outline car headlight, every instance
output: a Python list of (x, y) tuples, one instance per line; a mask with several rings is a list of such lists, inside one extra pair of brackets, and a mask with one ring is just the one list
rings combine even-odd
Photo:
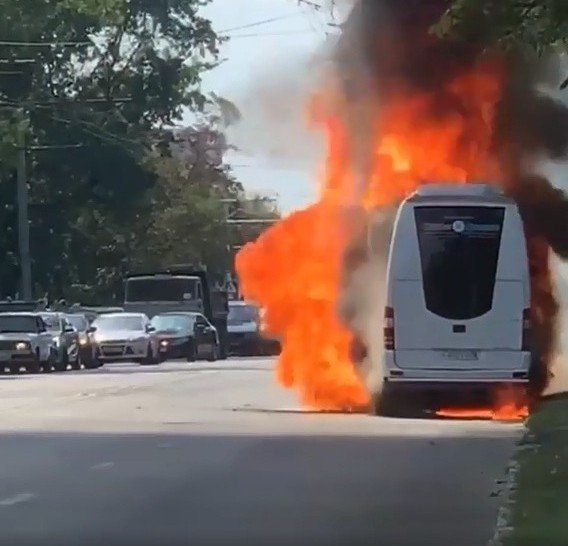
[(30, 344), (26, 342), (18, 342), (17, 344), (16, 342), (15, 349), (18, 351), (25, 351), (30, 349)]
[(79, 344), (79, 345), (83, 346), (87, 345), (89, 340), (88, 340), (87, 336), (80, 336), (78, 340)]
[(161, 346), (163, 347), (167, 347), (169, 345), (169, 341), (167, 340), (162, 340), (160, 343)]

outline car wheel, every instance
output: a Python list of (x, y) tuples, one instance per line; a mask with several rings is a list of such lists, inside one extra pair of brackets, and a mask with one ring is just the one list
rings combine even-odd
[(27, 365), (26, 366), (26, 371), (29, 373), (35, 374), (39, 374), (41, 372), (42, 368), (41, 364), (38, 358), (35, 361)]
[(197, 359), (197, 355), (195, 343), (192, 341), (190, 341), (189, 344), (187, 358), (187, 362), (195, 362)]
[(57, 356), (53, 349), (51, 348), (50, 347), (49, 354), (47, 360), (41, 363), (41, 367), (44, 372), (47, 373), (51, 373), (55, 364), (57, 360)]
[(209, 362), (214, 362), (218, 360), (218, 347), (215, 343), (211, 348), (209, 356), (207, 359)]
[(139, 363), (142, 365), (155, 365), (159, 364), (159, 363), (158, 359), (154, 355), (151, 343), (148, 344), (148, 345), (146, 357)]
[(59, 372), (67, 371), (67, 369), (69, 361), (67, 350), (66, 348), (63, 348), (63, 352), (61, 356), (56, 361), (54, 365), (55, 370)]
[(92, 356), (83, 362), (85, 369), (97, 369), (101, 367), (102, 365), (101, 361), (99, 360), (98, 355), (94, 355), (96, 356)]
[(76, 355), (71, 365), (72, 370), (81, 370), (82, 360), (80, 356), (79, 350), (77, 349)]
[(386, 388), (385, 388), (381, 394), (373, 394), (371, 411), (372, 415), (386, 417), (397, 417), (399, 412), (395, 401)]
[(381, 393), (373, 395), (372, 406), (372, 413), (377, 416), (400, 418), (408, 418), (417, 417), (421, 409), (416, 402), (409, 397), (408, 394), (401, 389), (394, 389), (391, 385), (385, 384)]
[(217, 346), (217, 349), (218, 359), (223, 360), (227, 360), (228, 356), (227, 343), (221, 339), (221, 343)]

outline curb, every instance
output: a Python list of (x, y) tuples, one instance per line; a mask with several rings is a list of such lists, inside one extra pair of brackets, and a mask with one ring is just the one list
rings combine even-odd
[(517, 442), (515, 452), (508, 466), (505, 479), (501, 480), (496, 480), (496, 485), (502, 487), (498, 494), (503, 494), (503, 500), (499, 508), (497, 518), (495, 531), (493, 536), (486, 545), (489, 546), (503, 546), (504, 542), (507, 537), (514, 530), (511, 521), (514, 506), (516, 502), (515, 498), (515, 494), (517, 487), (517, 479), (520, 468), (520, 464), (517, 460), (517, 455), (522, 451), (538, 449), (534, 436), (526, 427), (525, 431), (521, 439)]

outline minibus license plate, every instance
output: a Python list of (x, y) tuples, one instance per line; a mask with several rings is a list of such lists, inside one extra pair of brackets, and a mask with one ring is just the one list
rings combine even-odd
[(478, 360), (478, 355), (477, 351), (467, 350), (449, 350), (447, 351), (443, 351), (442, 353), (445, 358), (453, 360), (458, 360), (469, 361)]

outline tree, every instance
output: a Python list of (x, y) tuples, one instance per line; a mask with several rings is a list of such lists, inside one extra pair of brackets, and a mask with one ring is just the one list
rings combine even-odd
[(540, 52), (552, 46), (568, 44), (568, 3), (564, 0), (502, 0), (498, 2), (491, 0), (454, 0), (439, 22), (437, 29), (442, 35), (450, 37), (461, 37), (471, 35), (472, 31), (482, 36), (487, 45), (499, 44), (508, 47), (522, 45), (523, 47), (527, 45)]
[[(136, 245), (152, 206), (150, 196), (157, 177), (146, 165), (146, 159), (155, 142), (156, 128), (173, 122), (180, 117), (183, 108), (200, 110), (207, 101), (199, 88), (201, 73), (215, 64), (219, 42), (209, 22), (197, 14), (202, 0), (47, 0), (39, 3), (34, 0), (0, 0), (0, 37), (0, 194), (6, 197), (6, 208), (0, 212), (0, 224), (6, 227), (0, 235), (0, 246), (9, 257), (0, 270), (0, 291), (7, 294), (17, 291), (17, 264), (10, 256), (17, 256), (14, 233), (14, 145), (17, 128), (23, 123), (27, 124), (26, 145), (48, 145), (56, 148), (29, 153), (31, 240), (36, 293), (49, 289), (57, 294), (73, 286), (79, 291), (111, 297), (115, 293), (131, 247)], [(78, 149), (57, 149), (59, 145), (81, 145)]]
[(132, 267), (161, 267), (174, 263), (199, 263), (205, 265), (212, 274), (221, 280), (232, 267), (231, 247), (256, 239), (267, 223), (237, 225), (229, 223), (227, 219), (277, 219), (279, 215), (271, 200), (260, 196), (247, 197), (242, 185), (234, 179), (230, 170), (223, 162), (223, 156), (230, 148), (222, 131), (214, 125), (206, 124), (171, 132), (163, 136), (167, 146), (157, 146), (149, 161), (158, 176), (158, 182), (152, 193), (152, 212), (144, 229), (145, 236), (139, 239), (139, 246), (132, 254), (134, 262)]
[[(442, 9), (447, 8), (434, 30), (439, 35), (448, 38), (474, 38), (487, 46), (497, 45), (507, 48), (519, 46), (528, 46), (540, 53), (551, 47), (564, 46), (568, 43), (568, 2), (561, 0), (441, 0)], [(331, 10), (337, 4), (336, 0), (298, 0), (298, 2), (318, 10), (331, 6)], [(388, 7), (389, 1), (398, 4), (398, 0), (382, 0)], [(376, 0), (359, 0), (363, 2)], [(422, 0), (426, 3), (433, 0)]]
[(148, 160), (148, 165), (157, 175), (157, 183), (151, 194), (152, 208), (144, 227), (145, 235), (139, 239), (137, 248), (133, 252), (133, 267), (162, 267), (174, 263), (193, 263), (206, 265), (210, 271), (221, 275), (230, 267), (228, 250), (229, 238), (223, 200), (232, 197), (242, 190), (242, 186), (233, 179), (229, 169), (223, 162), (223, 156), (229, 147), (223, 133), (207, 124), (175, 131), (169, 131), (162, 135), (162, 143), (156, 146)]

